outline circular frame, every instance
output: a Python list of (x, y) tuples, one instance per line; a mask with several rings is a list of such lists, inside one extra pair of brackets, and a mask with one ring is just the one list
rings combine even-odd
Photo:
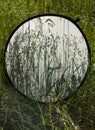
[[(5, 48), (5, 57), (6, 59), (6, 54), (8, 45), (12, 37), (19, 28), (20, 27), (25, 23), (29, 21), (30, 20), (32, 20), (39, 17), (48, 16), (55, 16), (61, 18), (63, 18), (69, 21), (75, 25), (81, 33), (83, 37), (85, 40), (87, 46), (88, 52), (88, 63), (87, 70), (84, 77), (81, 82), (80, 84), (75, 91), (74, 91), (70, 94), (69, 95), (69, 96), (68, 96), (62, 99), (64, 99), (64, 100), (68, 98), (69, 97), (70, 97), (70, 95), (78, 89), (83, 83), (86, 77), (88, 70), (89, 65), (90, 67), (90, 50), (88, 42), (85, 35), (82, 30), (77, 24), (77, 23), (74, 22), (74, 20), (66, 16), (53, 14), (44, 14), (42, 15), (38, 15), (28, 19), (23, 22), (16, 27), (16, 28), (12, 33), (9, 38), (7, 42), (7, 44)], [(9, 74), (8, 73), (6, 68), (6, 71), (9, 78), (9, 80), (14, 87), (15, 85), (10, 78)], [(19, 92), (25, 96), (27, 96), (28, 98), (28, 96), (21, 92), (15, 87)], [(5, 68), (7, 66), (5, 61)], [(58, 100), (54, 100), (53, 102), (57, 101)], [(44, 102), (40, 100), (38, 100), (41, 102)], [(46, 102), (48, 102), (47, 100)]]

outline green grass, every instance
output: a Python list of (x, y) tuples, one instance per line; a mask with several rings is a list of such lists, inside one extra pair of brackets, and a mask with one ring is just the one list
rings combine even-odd
[[(13, 1), (8, 0), (6, 1), (0, 1), (0, 56), (0, 125), (1, 129), (8, 130), (29, 130), (33, 129), (42, 130), (46, 129), (47, 130), (51, 130), (55, 129), (56, 130), (60, 130), (64, 129), (69, 130), (79, 129), (78, 127), (82, 127), (80, 129), (85, 130), (94, 130), (95, 128), (95, 86), (95, 72), (93, 65), (95, 62), (95, 30), (94, 26), (95, 22), (94, 16), (95, 17), (95, 4), (94, 0), (90, 1), (89, 0), (82, 2), (80, 1), (82, 0), (77, 1), (73, 0), (67, 0), (66, 2), (62, 1), (48, 0), (42, 2), (38, 0), (30, 0), (29, 3), (25, 1), (18, 0), (18, 1), (13, 0)], [(82, 29), (86, 35), (87, 38), (90, 46), (91, 52), (91, 66), (89, 71), (85, 82), (78, 91), (73, 94), (68, 100), (61, 102), (57, 104), (40, 104), (29, 99), (18, 93), (9, 82), (7, 76), (5, 72), (4, 55), (4, 50), (8, 39), (11, 33), (16, 27), (18, 25), (26, 19), (35, 15), (41, 14), (45, 14), (46, 13), (56, 13), (68, 16), (75, 20), (76, 18), (80, 18), (80, 20), (78, 24)], [(74, 125), (71, 125), (73, 121)]]

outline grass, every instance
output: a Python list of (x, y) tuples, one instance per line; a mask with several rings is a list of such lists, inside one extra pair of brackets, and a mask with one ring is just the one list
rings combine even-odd
[[(26, 103), (21, 102), (16, 99), (14, 103), (15, 103), (15, 108), (13, 104), (10, 105), (12, 106), (4, 107), (2, 109), (2, 113), (4, 112), (6, 116), (5, 117), (4, 121), (3, 126), (4, 129), (8, 129), (9, 126), (10, 129), (19, 130), (31, 130), (29, 129), (36, 130), (49, 130), (47, 129), (54, 130), (59, 130), (63, 129), (68, 130), (74, 130), (76, 126), (70, 116), (69, 116), (65, 107), (61, 107), (60, 104), (52, 105), (54, 104), (47, 104), (49, 105), (42, 104), (35, 102), (35, 106), (32, 106)], [(36, 111), (35, 109), (36, 107)]]
[[(66, 129), (71, 129), (72, 125), (68, 127), (68, 121), (72, 122), (73, 120), (75, 129), (79, 129), (78, 127), (83, 130), (94, 130), (95, 128), (95, 99), (95, 81), (94, 83), (95, 77), (95, 72), (93, 65), (95, 61), (95, 32), (94, 25), (95, 11), (94, 0), (90, 1), (90, 3), (89, 4), (89, 0), (83, 2), (79, 1), (72, 0), (62, 1), (57, 1), (53, 0), (47, 1), (42, 2), (38, 0), (34, 0), (26, 2), (25, 0), (22, 4), (22, 0), (17, 1), (13, 1), (7, 0), (9, 1), (0, 1), (0, 56), (0, 125), (1, 129), (8, 130), (19, 130), (23, 129), (27, 130), (34, 129), (38, 129), (40, 128), (41, 130), (45, 128), (51, 130), (53, 129), (58, 130)], [(4, 50), (8, 39), (11, 33), (21, 22), (29, 17), (40, 14), (41, 14), (45, 13), (53, 13), (65, 15), (70, 17), (75, 20), (79, 17), (80, 21), (76, 23), (81, 27), (84, 32), (85, 33), (88, 40), (91, 52), (91, 64), (90, 71), (88, 71), (88, 74), (85, 82), (78, 91), (73, 94), (68, 100), (64, 101), (58, 105), (58, 104), (53, 107), (53, 104), (50, 104), (49, 108), (46, 104), (40, 105), (40, 111), (38, 107), (38, 103), (34, 102), (34, 101), (24, 97), (24, 96), (18, 93), (11, 85), (5, 72), (4, 55)], [(70, 117), (65, 118), (66, 122), (64, 127), (64, 121), (63, 121), (65, 112), (67, 116), (68, 114)], [(62, 108), (66, 109), (64, 113), (61, 112), (63, 112)], [(41, 118), (40, 116), (41, 111), (43, 116)], [(52, 112), (56, 111), (55, 107), (57, 110), (56, 114)], [(60, 108), (61, 105), (61, 110)]]

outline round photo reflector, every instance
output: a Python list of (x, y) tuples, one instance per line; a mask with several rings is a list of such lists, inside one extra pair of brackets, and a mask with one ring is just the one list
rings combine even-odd
[(78, 88), (82, 83), (83, 82), (87, 72), (88, 66), (89, 49), (88, 46), (87, 41), (83, 33), (77, 24), (73, 23), (75, 22), (69, 18), (61, 16), (62, 15), (43, 15), (35, 17), (34, 17), (25, 21), (17, 27), (15, 31), (13, 33), (8, 41), (5, 54), (5, 61), (7, 73), (11, 82), (14, 86), (17, 89), (23, 94), (28, 97), (42, 102), (54, 102), (58, 100), (59, 99), (64, 99), (66, 98)]

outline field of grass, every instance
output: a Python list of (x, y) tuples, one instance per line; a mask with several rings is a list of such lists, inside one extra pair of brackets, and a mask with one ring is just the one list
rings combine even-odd
[[(13, 1), (7, 0), (1, 0), (0, 3), (0, 129), (9, 130), (94, 130), (95, 128), (95, 1), (85, 0), (84, 2), (80, 0), (69, 0), (65, 1), (59, 0), (26, 0), (22, 2), (22, 0), (16, 0), (18, 1), (12, 0)], [(54, 103), (49, 103), (47, 104), (35, 101), (28, 98), (18, 92), (10, 83), (8, 79), (8, 77), (6, 73), (5, 62), (5, 57), (4, 53), (7, 42), (10, 35), (17, 26), (25, 20), (33, 16), (40, 14), (55, 14), (59, 14), (70, 17), (71, 18), (76, 21), (85, 34), (89, 44), (91, 53), (91, 62), (86, 79), (82, 86), (75, 92), (66, 100), (64, 100)]]

